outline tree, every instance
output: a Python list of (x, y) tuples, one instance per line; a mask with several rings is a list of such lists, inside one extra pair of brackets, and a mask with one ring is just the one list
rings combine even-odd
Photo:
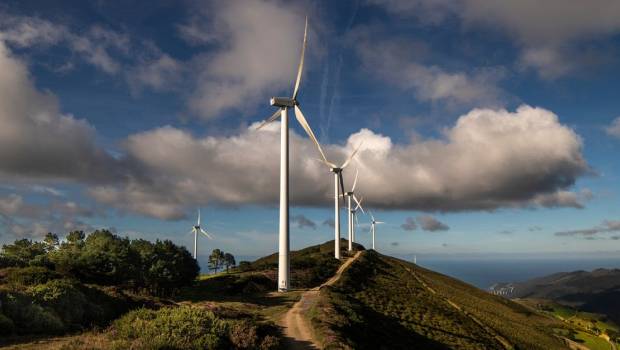
[(229, 253), (225, 253), (224, 256), (224, 265), (226, 269), (226, 272), (228, 272), (230, 267), (233, 267), (237, 264), (233, 255)]
[(59, 239), (57, 235), (53, 233), (49, 232), (45, 235), (43, 242), (46, 244), (46, 249), (48, 252), (52, 251), (58, 247), (59, 245)]
[(220, 269), (223, 263), (224, 259), (224, 253), (219, 249), (214, 249), (209, 257), (208, 264), (209, 264), (209, 268), (216, 272)]
[(29, 266), (45, 266), (49, 263), (46, 258), (46, 245), (41, 242), (34, 242), (28, 239), (21, 239), (16, 241), (12, 244), (7, 244), (3, 245), (0, 254), (5, 265), (22, 267)]

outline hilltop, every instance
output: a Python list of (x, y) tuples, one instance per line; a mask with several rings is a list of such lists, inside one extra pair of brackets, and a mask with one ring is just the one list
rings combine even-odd
[(450, 277), (425, 269), (411, 263), (366, 250), (343, 274), (338, 282), (321, 290), (319, 302), (311, 313), (311, 322), (323, 347), (331, 349), (479, 349), (567, 349), (566, 341), (560, 336), (569, 327), (561, 322), (515, 302), (493, 295)]

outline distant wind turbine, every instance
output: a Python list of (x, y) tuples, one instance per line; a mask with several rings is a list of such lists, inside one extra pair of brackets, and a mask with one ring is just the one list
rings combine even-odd
[[(358, 179), (359, 172), (360, 171), (356, 170), (356, 175), (352, 187), (350, 191), (345, 193), (344, 195), (347, 196), (348, 214), (348, 251), (353, 251), (353, 245), (352, 245), (355, 240), (354, 224), (353, 219), (356, 218), (355, 214), (358, 208), (361, 208), (362, 212), (365, 212), (361, 206), (361, 202), (355, 195), (355, 189)], [(356, 209), (352, 209), (352, 198), (357, 204)]]
[(194, 235), (194, 239), (193, 258), (197, 260), (197, 241), (198, 233), (201, 233), (210, 239), (213, 239), (213, 237), (207, 233), (204, 229), (201, 228), (201, 218), (200, 209), (198, 209), (198, 216), (196, 225), (193, 226), (189, 233), (193, 233)]
[(375, 234), (376, 228), (374, 227), (378, 224), (383, 224), (386, 222), (378, 221), (377, 221), (369, 210), (369, 213), (371, 217), (371, 224), (372, 242), (372, 249), (375, 250)]
[(352, 220), (351, 239), (351, 240), (354, 244), (356, 242), (355, 233), (355, 225), (359, 224), (357, 217), (357, 211), (360, 210), (365, 214), (363, 207), (361, 205), (362, 200), (363, 202), (363, 198), (362, 198), (358, 201), (356, 197), (352, 195), (357, 204), (355, 208), (351, 211), (351, 215), (354, 220)]
[[(279, 108), (272, 116), (267, 119), (256, 128), (257, 130), (281, 117), (281, 123), (280, 178), (280, 201), (279, 224), (279, 251), (278, 274), (278, 291), (283, 292), (289, 291), (290, 283), (290, 265), (289, 252), (290, 248), (289, 227), (289, 149), (288, 141), (289, 139), (288, 116), (288, 112), (289, 108), (293, 108), (297, 120), (302, 127), (315, 144), (319, 143), (301, 110), (297, 99), (304, 63), (305, 52), (307, 41), (307, 34), (308, 22), (306, 18), (303, 42), (301, 53), (301, 58), (299, 64), (292, 97), (272, 97), (270, 101), (271, 106), (275, 106)], [(324, 159), (324, 154), (321, 154)]]

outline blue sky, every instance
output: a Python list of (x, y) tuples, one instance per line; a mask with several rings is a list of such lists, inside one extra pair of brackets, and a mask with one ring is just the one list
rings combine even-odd
[[(0, 119), (4, 131), (0, 131), (0, 243), (23, 237), (36, 239), (49, 230), (62, 235), (72, 229), (112, 228), (127, 237), (166, 238), (190, 247), (189, 231), (198, 207), (202, 208), (204, 226), (216, 236), (214, 241), (201, 240), (203, 251), (220, 248), (241, 256), (260, 256), (277, 250), (277, 125), (257, 133), (250, 126), (274, 112), (267, 102), (272, 95), (289, 95), (299, 56), (305, 15), (309, 18), (308, 54), (299, 99), (308, 120), (332, 160), (340, 162), (363, 140), (363, 147), (345, 178), (350, 186), (354, 166), (360, 169), (360, 193), (377, 217), (388, 223), (378, 227), (378, 249), (389, 254), (552, 254), (617, 255), (620, 245), (620, 209), (617, 186), (620, 169), (616, 154), (620, 148), (620, 102), (617, 96), (619, 77), (620, 9), (616, 1), (549, 1), (543, 6), (528, 0), (499, 5), (491, 0), (430, 1), (381, 0), (284, 2), (260, 0), (251, 2), (149, 1), (135, 3), (6, 1), (0, 7)], [(333, 229), (323, 222), (332, 217), (330, 173), (315, 160), (319, 154), (292, 118), (292, 200), (292, 246), (296, 248), (333, 239)], [(362, 244), (369, 245), (368, 225), (363, 223), (358, 236)]]

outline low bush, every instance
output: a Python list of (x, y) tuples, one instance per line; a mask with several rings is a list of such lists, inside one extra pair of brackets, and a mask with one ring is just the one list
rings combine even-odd
[(13, 334), (14, 330), (14, 324), (12, 320), (1, 313), (0, 314), (0, 335), (9, 335)]
[(114, 322), (109, 332), (109, 336), (112, 341), (112, 347), (116, 349), (136, 348), (145, 349), (266, 349), (275, 349), (278, 345), (278, 339), (272, 326), (261, 324), (252, 318), (242, 319), (225, 319), (206, 309), (186, 306), (181, 307), (167, 307), (156, 311), (145, 309), (136, 310), (129, 313)]

